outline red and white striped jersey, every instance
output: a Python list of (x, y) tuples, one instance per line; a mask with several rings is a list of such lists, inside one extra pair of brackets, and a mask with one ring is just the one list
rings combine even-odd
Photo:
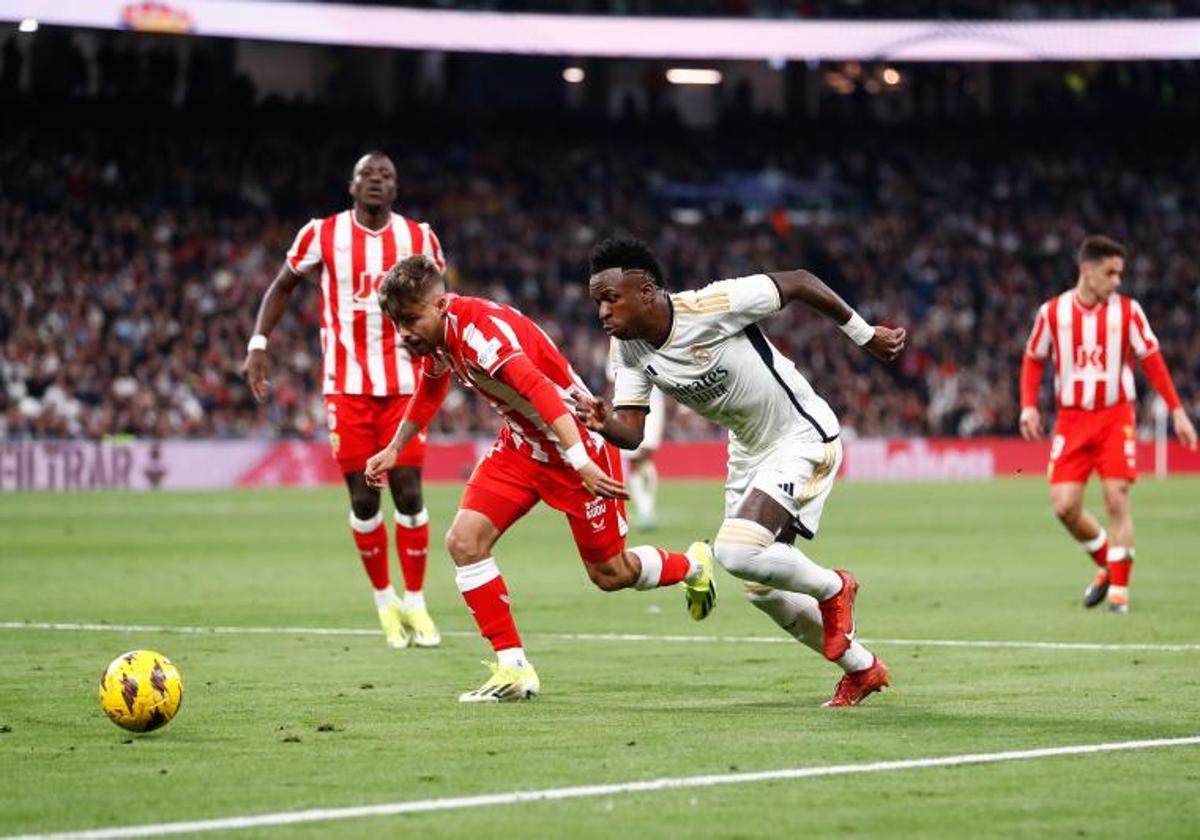
[[(522, 354), (555, 386), (567, 409), (573, 412), (576, 402), (572, 390), (591, 395), (588, 388), (553, 342), (539, 326), (514, 308), (479, 298), (452, 296), (447, 309), (445, 346), (441, 356), (462, 383), (482, 394), (507, 421), (500, 437), (534, 460), (550, 463), (563, 463), (563, 451), (554, 432), (541, 418), (531, 402), (497, 377), (497, 373), (510, 359)], [(597, 437), (575, 420), (581, 438)]]
[(1132, 358), (1143, 359), (1157, 351), (1159, 345), (1140, 304), (1128, 297), (1113, 293), (1106, 302), (1089, 307), (1082, 305), (1073, 289), (1053, 298), (1040, 306), (1026, 349), (1028, 355), (1041, 361), (1053, 356), (1056, 399), (1059, 407), (1099, 409), (1133, 401), (1136, 397)]
[(318, 265), (322, 267), (320, 283), (322, 296), (321, 341), (323, 356), (323, 390), (325, 394), (389, 396), (413, 394), (417, 367), (377, 302), (377, 292), (387, 271), (399, 260), (419, 252), (430, 256), (443, 272), (446, 266), (438, 239), (428, 224), (418, 223), (393, 212), (388, 226), (373, 232), (356, 221), (352, 209), (321, 219), (313, 219), (301, 229), (287, 254), (286, 263), (295, 274), (305, 274)]

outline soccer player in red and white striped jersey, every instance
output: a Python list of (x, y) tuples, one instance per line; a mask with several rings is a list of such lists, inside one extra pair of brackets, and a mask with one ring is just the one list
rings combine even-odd
[(376, 607), (389, 645), (435, 647), (441, 639), (424, 603), (423, 586), (427, 561), (429, 525), (420, 487), (425, 448), (423, 431), (407, 448), (387, 477), (395, 506), (395, 538), (406, 591), (402, 601), (391, 585), (388, 557), (388, 533), (380, 508), (380, 491), (365, 482), (366, 459), (389, 440), (416, 387), (417, 368), (378, 305), (377, 292), (384, 275), (398, 260), (413, 254), (426, 254), (443, 270), (445, 263), (439, 242), (430, 226), (404, 217), (392, 211), (397, 192), (395, 164), (381, 152), (370, 152), (356, 162), (349, 188), (353, 207), (322, 219), (313, 219), (299, 231), (282, 268), (262, 300), (243, 372), (256, 398), (263, 402), (269, 393), (266, 339), (284, 312), (291, 294), (304, 278), (318, 281), (321, 291), (322, 379), (333, 455), (343, 471), (351, 499), (350, 528), (375, 594)]
[[(1150, 382), (1170, 408), (1177, 436), (1188, 447), (1196, 449), (1197, 434), (1183, 407), (1144, 311), (1136, 301), (1115, 292), (1122, 280), (1126, 250), (1121, 244), (1104, 236), (1087, 236), (1077, 253), (1079, 270), (1076, 287), (1054, 297), (1040, 306), (1025, 352), (1021, 374), (1021, 434), (1029, 440), (1042, 438), (1038, 398), (1046, 360), (1052, 361), (1057, 412), (1049, 464), (1050, 498), (1055, 514), (1100, 568), (1085, 593), (1084, 606), (1092, 607), (1107, 599), (1109, 611), (1128, 612), (1130, 575), (1134, 552), (1134, 534), (1129, 491), (1136, 477), (1135, 390), (1132, 362), (1136, 357)], [(1108, 532), (1082, 505), (1084, 488), (1093, 470), (1099, 472), (1108, 519)]]
[(503, 533), (541, 500), (565, 514), (589, 577), (598, 588), (609, 591), (631, 587), (644, 590), (683, 582), (708, 588), (707, 616), (716, 594), (711, 584), (711, 560), (645, 545), (627, 549), (619, 453), (599, 436), (586, 430), (572, 412), (578, 396), (588, 395), (587, 387), (552, 341), (535, 323), (513, 308), (482, 299), (448, 294), (440, 268), (430, 259), (415, 255), (395, 265), (380, 289), (380, 305), (393, 320), (408, 350), (425, 359), (416, 393), (391, 443), (368, 461), (367, 479), (378, 482), (406, 445), (435, 414), (449, 388), (450, 373), (486, 398), (507, 421), (489, 453), (475, 468), (447, 537), (447, 547), (456, 565), (456, 582), (482, 634), (498, 656), (490, 677), (480, 688), (459, 695), (462, 702), (494, 702), (527, 699), (540, 691), (538, 676), (526, 657), (511, 612), (508, 591), (492, 552)]

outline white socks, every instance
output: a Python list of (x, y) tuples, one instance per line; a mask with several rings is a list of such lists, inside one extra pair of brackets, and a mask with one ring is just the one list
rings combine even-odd
[(1092, 554), (1101, 548), (1107, 542), (1107, 532), (1102, 526), (1097, 536), (1091, 540), (1080, 540), (1080, 544), (1087, 553)]
[[(783, 629), (803, 644), (818, 653), (823, 655), (823, 623), (816, 599), (803, 594), (772, 589), (764, 591), (755, 587), (748, 594), (751, 603), (765, 613)], [(860, 643), (853, 641), (845, 654), (835, 662), (847, 673), (863, 670), (871, 666), (875, 656)]]
[(522, 647), (515, 647), (502, 650), (496, 652), (498, 663), (501, 667), (524, 667), (529, 664)]
[(384, 609), (392, 606), (399, 605), (402, 603), (393, 588), (389, 585), (381, 589), (373, 590), (374, 599), (377, 609)]
[(724, 521), (714, 543), (714, 555), (718, 562), (734, 576), (778, 589), (807, 594), (819, 600), (823, 600), (837, 593), (842, 588), (842, 579), (833, 571), (819, 566), (794, 546), (774, 541), (775, 535), (768, 529), (753, 520), (733, 518)]
[(411, 591), (405, 590), (402, 601), (404, 609), (424, 609), (426, 605), (425, 599), (422, 591)]
[(663, 566), (662, 556), (658, 550), (652, 546), (642, 545), (628, 549), (639, 558), (641, 569), (633, 588), (640, 590), (647, 590), (657, 588), (660, 580)]
[(500, 571), (494, 557), (488, 557), (475, 563), (456, 567), (456, 585), (460, 592), (470, 591), (486, 584), (492, 580), (500, 576)]

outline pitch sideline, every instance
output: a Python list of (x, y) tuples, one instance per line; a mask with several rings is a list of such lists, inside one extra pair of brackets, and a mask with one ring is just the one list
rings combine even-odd
[(534, 802), (557, 801), (611, 795), (720, 786), (724, 785), (969, 765), (1135, 750), (1200, 745), (1200, 736), (1181, 737), (1068, 746), (863, 763), (683, 777), (668, 777), (642, 781), (521, 791), (399, 802), (340, 808), (325, 808), (213, 819), (114, 827), (38, 835), (9, 836), (0, 840), (98, 840), (258, 828), (363, 818), (457, 810)]
[[(378, 636), (379, 629), (352, 628), (241, 626), (152, 625), (0, 621), (0, 630), (42, 630), (76, 632), (164, 633), (190, 635), (302, 635), (325, 636)], [(937, 647), (1083, 651), (1171, 652), (1200, 652), (1200, 643), (1109, 643), (997, 640), (862, 638), (864, 644), (901, 647)], [(527, 633), (528, 637), (564, 641), (686, 643), (795, 644), (794, 640), (784, 636), (725, 636), (598, 633)], [(443, 631), (442, 636), (475, 638), (479, 635), (473, 631)]]

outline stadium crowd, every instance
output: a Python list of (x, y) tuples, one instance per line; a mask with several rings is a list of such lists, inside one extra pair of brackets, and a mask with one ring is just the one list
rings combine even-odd
[[(1074, 282), (1074, 246), (1086, 232), (1108, 232), (1132, 247), (1125, 289), (1143, 302), (1194, 417), (1200, 406), (1200, 150), (1183, 133), (1063, 124), (1046, 132), (996, 124), (879, 128), (854, 122), (803, 128), (779, 119), (740, 117), (713, 131), (687, 133), (661, 114), (616, 124), (564, 126), (550, 137), (517, 120), (479, 126), (429, 110), (417, 124), (352, 130), (319, 106), (250, 106), (248, 98), (218, 119), (168, 108), (154, 116), (100, 99), (59, 115), (20, 119), (34, 105), (14, 103), (0, 140), (0, 437), (151, 436), (320, 436), (324, 424), (319, 388), (318, 292), (312, 287), (272, 337), (274, 398), (264, 409), (253, 402), (238, 373), (258, 302), (298, 228), (310, 217), (343, 209), (350, 165), (369, 144), (391, 153), (400, 174), (399, 212), (434, 224), (449, 258), (452, 287), (514, 304), (543, 324), (594, 388), (603, 388), (607, 345), (586, 295), (587, 253), (596, 238), (617, 229), (635, 232), (658, 249), (674, 289), (766, 269), (809, 268), (845, 294), (867, 318), (908, 325), (911, 347), (896, 367), (879, 366), (813, 314), (791, 310), (768, 321), (766, 330), (826, 396), (852, 433), (860, 435), (1007, 435), (1016, 432), (1019, 357), (1038, 302)], [(463, 435), (485, 432), (497, 422), (483, 403), (456, 391), (437, 421), (436, 432)], [(710, 435), (708, 424), (672, 408), (671, 436)]]

